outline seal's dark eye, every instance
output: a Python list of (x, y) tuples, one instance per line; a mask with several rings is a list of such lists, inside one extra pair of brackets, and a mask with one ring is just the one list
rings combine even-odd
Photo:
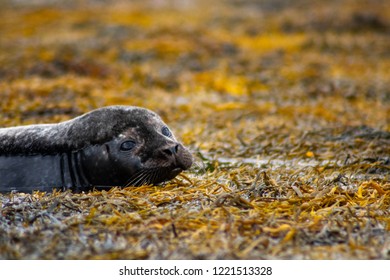
[(136, 144), (134, 141), (130, 140), (128, 141), (126, 141), (121, 144), (120, 149), (123, 151), (128, 151), (134, 148)]
[(172, 135), (172, 134), (168, 127), (164, 126), (162, 129), (162, 133), (164, 136), (171, 137)]

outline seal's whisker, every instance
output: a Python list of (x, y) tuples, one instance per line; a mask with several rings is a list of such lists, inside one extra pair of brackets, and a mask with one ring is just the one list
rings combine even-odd
[(150, 178), (153, 183), (157, 182), (160, 177), (160, 175), (159, 175), (161, 171), (161, 169), (154, 169), (151, 178)]
[(154, 184), (156, 181), (156, 175), (160, 169), (161, 168), (152, 168), (154, 169), (150, 169), (149, 177), (146, 179), (148, 179), (147, 182), (149, 184)]
[(150, 174), (147, 174), (147, 175), (143, 180), (140, 185), (148, 185), (149, 184), (148, 179), (150, 178)]
[(146, 175), (146, 172), (143, 172), (142, 174), (133, 180), (130, 184), (130, 185), (134, 186), (138, 186), (142, 185), (140, 183)]
[(142, 171), (138, 172), (129, 178), (124, 185), (124, 187), (126, 187), (130, 186), (130, 185), (134, 180), (135, 179), (141, 175), (143, 171), (141, 170)]
[(158, 173), (159, 175), (160, 170), (157, 169), (156, 171), (155, 169), (151, 175), (150, 181), (153, 183), (155, 182), (157, 181), (155, 180), (159, 178)]
[(150, 171), (149, 170), (145, 170), (145, 171), (142, 176), (138, 177), (140, 178), (134, 182), (133, 181), (133, 185), (138, 186), (142, 185), (145, 179), (149, 175)]
[(134, 184), (134, 185), (138, 186), (142, 186), (145, 179), (148, 175), (148, 174), (147, 170), (146, 172), (144, 172), (143, 176), (140, 177)]
[(149, 179), (151, 174), (150, 173), (149, 171), (148, 173), (143, 179), (141, 183), (141, 185), (145, 185), (149, 184)]
[(147, 171), (148, 170), (142, 169), (133, 176), (131, 177), (130, 178), (125, 185), (125, 187), (127, 187), (135, 184), (133, 183), (137, 181), (138, 181), (140, 177), (141, 178)]
[(154, 183), (153, 178), (154, 175), (156, 171), (156, 169), (151, 169), (151, 171), (150, 169), (147, 177), (146, 177), (144, 182), (142, 183), (145, 184), (152, 184)]

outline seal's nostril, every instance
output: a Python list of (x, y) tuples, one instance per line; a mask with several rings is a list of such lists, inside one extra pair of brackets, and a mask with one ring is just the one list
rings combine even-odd
[(177, 154), (179, 147), (178, 143), (177, 145), (174, 146), (163, 150), (164, 153), (170, 156)]
[(172, 149), (164, 149), (163, 151), (166, 155), (170, 155), (169, 156), (173, 154), (171, 150)]

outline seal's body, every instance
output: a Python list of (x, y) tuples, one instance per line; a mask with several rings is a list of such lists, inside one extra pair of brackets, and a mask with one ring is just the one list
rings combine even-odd
[(124, 186), (148, 184), (156, 184), (173, 178), (183, 170), (188, 169), (192, 163), (192, 157), (188, 150), (177, 141), (166, 125), (157, 114), (144, 108), (127, 106), (111, 106), (95, 110), (74, 119), (56, 124), (47, 124), (23, 126), (0, 129), (0, 192), (15, 191), (30, 192), (34, 190), (50, 191), (54, 188), (63, 189), (71, 189), (75, 191), (84, 191), (96, 187)]

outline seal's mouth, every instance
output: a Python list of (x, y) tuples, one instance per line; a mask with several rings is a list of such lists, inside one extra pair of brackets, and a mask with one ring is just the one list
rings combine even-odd
[(172, 177), (167, 179), (169, 180), (174, 178), (179, 174), (184, 170), (181, 168), (174, 168), (170, 173), (170, 177)]
[(168, 168), (163, 171), (162, 169), (161, 171), (161, 175), (151, 179), (155, 179), (149, 183), (158, 184), (162, 182), (170, 180), (174, 178), (183, 171), (183, 169), (179, 167), (177, 167), (173, 169)]

